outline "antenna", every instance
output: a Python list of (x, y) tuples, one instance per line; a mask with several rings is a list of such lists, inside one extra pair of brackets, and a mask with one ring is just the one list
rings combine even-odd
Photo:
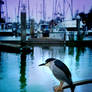
[(43, 0), (43, 20), (46, 20), (46, 14), (45, 7), (46, 9), (45, 4), (45, 0)]

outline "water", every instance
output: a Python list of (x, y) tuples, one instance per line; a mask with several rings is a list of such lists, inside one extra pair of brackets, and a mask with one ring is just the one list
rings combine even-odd
[[(38, 65), (44, 62), (47, 58), (52, 57), (59, 59), (67, 65), (70, 70), (72, 74), (72, 78), (74, 82), (77, 81), (87, 79), (91, 79), (92, 77), (92, 48), (84, 47), (72, 47), (54, 46), (34, 46), (33, 48), (33, 52), (31, 52), (28, 54), (27, 55), (23, 52), (19, 54), (4, 52), (0, 52), (0, 92), (54, 92), (53, 87), (57, 85), (59, 85), (59, 81), (54, 77), (52, 73), (49, 69), (48, 67), (39, 67)], [(92, 84), (88, 84), (82, 86), (76, 87), (75, 92), (92, 92)], [(70, 90), (68, 89), (63, 92), (70, 92)]]

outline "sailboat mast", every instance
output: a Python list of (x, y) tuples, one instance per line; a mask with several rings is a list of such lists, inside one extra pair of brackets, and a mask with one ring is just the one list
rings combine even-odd
[(19, 1), (18, 6), (18, 10), (17, 21), (19, 24), (19, 18), (20, 6), (20, 0)]
[(36, 21), (38, 18), (37, 14), (38, 12), (37, 8), (38, 6), (37, 1), (36, 3)]
[(29, 0), (28, 1), (28, 19), (30, 23), (30, 9)]
[(57, 5), (57, 0), (55, 0), (55, 16), (56, 18), (57, 9), (56, 11)]
[(53, 6), (52, 15), (52, 19), (54, 19), (55, 9), (55, 7), (54, 0), (53, 1), (53, 5), (52, 8)]
[(65, 19), (65, 0), (63, 0), (63, 16)]
[(5, 0), (5, 4), (6, 12), (6, 22), (8, 22), (8, 11), (7, 4), (7, 0)]
[(46, 20), (45, 8), (46, 8), (45, 5), (45, 0), (43, 0), (43, 20)]
[(71, 0), (71, 15), (73, 19), (73, 0)]

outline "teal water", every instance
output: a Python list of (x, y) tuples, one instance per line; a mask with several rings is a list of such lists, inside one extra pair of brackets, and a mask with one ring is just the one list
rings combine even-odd
[[(54, 92), (53, 87), (57, 85), (59, 85), (59, 81), (54, 77), (52, 73), (49, 69), (48, 67), (39, 67), (38, 65), (44, 62), (47, 58), (52, 57), (59, 59), (67, 65), (70, 70), (72, 74), (72, 78), (74, 82), (77, 81), (87, 79), (91, 79), (92, 77), (92, 48), (86, 47), (72, 47), (54, 46), (44, 46), (46, 47), (38, 46), (34, 46), (33, 48), (33, 52), (31, 52), (28, 54), (27, 54), (24, 52), (23, 52), (19, 54), (4, 52), (0, 52), (0, 92)], [(75, 92), (92, 92), (92, 84), (87, 84), (89, 85), (85, 85), (77, 87), (76, 86)], [(68, 90), (70, 89), (63, 91), (65, 92), (71, 92)]]

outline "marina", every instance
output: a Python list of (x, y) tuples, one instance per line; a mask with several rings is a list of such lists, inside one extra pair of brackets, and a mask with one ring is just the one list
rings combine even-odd
[[(88, 1), (70, 0), (36, 0), (16, 0), (16, 2), (11, 0), (0, 0), (0, 92), (92, 92), (92, 72), (91, 74), (92, 66), (92, 12), (92, 1), (86, 0)], [(51, 62), (55, 62), (51, 64), (50, 61), (45, 62), (48, 58), (55, 58)], [(52, 72), (51, 72), (49, 68), (45, 66), (40, 67), (39, 65), (43, 65), (47, 65), (51, 68)], [(73, 91), (69, 88), (73, 87), (75, 87), (74, 91)], [(60, 90), (60, 86), (63, 90), (63, 91)], [(64, 63), (66, 66), (62, 65)], [(52, 64), (51, 66), (49, 65)], [(60, 81), (60, 85), (59, 84)]]

